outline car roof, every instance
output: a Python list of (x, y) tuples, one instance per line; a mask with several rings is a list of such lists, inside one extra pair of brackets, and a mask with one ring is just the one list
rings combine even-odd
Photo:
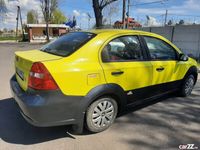
[(118, 34), (122, 33), (120, 34), (127, 33), (132, 33), (130, 32), (134, 33), (138, 33), (139, 35), (139, 33), (143, 34), (141, 33), (146, 34), (151, 34), (153, 33), (138, 30), (134, 30), (120, 29), (96, 29), (92, 30), (86, 31), (89, 32), (96, 34), (107, 33), (114, 34)]
[(93, 29), (95, 30), (82, 31), (84, 32), (88, 32), (93, 33), (98, 35), (102, 34), (106, 34), (110, 36), (112, 36), (120, 34), (127, 34), (125, 33), (129, 34), (131, 33), (135, 34), (139, 34), (137, 35), (141, 34), (149, 36), (157, 37), (158, 38), (168, 40), (162, 36), (155, 33), (149, 32), (138, 30), (118, 29)]

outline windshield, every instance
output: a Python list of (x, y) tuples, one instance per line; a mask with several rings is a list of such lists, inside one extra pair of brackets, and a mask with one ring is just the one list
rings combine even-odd
[(73, 53), (95, 36), (95, 34), (86, 32), (71, 32), (62, 36), (54, 41), (51, 42), (43, 46), (40, 50), (42, 51), (56, 55), (63, 56), (68, 56)]

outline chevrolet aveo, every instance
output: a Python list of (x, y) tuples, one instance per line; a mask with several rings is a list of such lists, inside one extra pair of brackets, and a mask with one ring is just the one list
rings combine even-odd
[(176, 46), (166, 39), (156, 34), (146, 32), (130, 30), (92, 30), (85, 32), (75, 32), (69, 33), (48, 44), (37, 50), (23, 51), (15, 53), (15, 75), (11, 78), (10, 83), (13, 96), (17, 103), (24, 118), (30, 123), (36, 126), (46, 126), (71, 125), (81, 134), (84, 124), (90, 132), (100, 132), (110, 127), (118, 114), (128, 107), (139, 104), (140, 102), (154, 99), (171, 92), (177, 92), (182, 96), (189, 96), (197, 80), (197, 62), (183, 54)]

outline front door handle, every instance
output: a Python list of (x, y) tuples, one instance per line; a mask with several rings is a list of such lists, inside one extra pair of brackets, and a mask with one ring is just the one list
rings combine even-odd
[(110, 73), (113, 75), (120, 75), (124, 73), (123, 71), (115, 71)]
[(166, 68), (162, 67), (160, 67), (155, 69), (159, 72), (160, 72), (164, 70)]

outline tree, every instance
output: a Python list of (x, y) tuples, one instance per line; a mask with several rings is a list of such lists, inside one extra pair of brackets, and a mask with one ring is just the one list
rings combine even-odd
[(8, 32), (8, 30), (9, 29), (5, 28), (3, 30), (4, 33)]
[(6, 4), (8, 4), (5, 2), (15, 1), (19, 1), (17, 0), (0, 0), (0, 17), (1, 21), (4, 20), (5, 15), (8, 11)]
[(184, 25), (185, 23), (185, 21), (183, 19), (179, 21), (179, 25)]
[(65, 22), (66, 22), (67, 18), (66, 17), (60, 10), (56, 9), (57, 10), (53, 11), (52, 16), (51, 23), (56, 24), (61, 24)]
[[(6, 4), (5, 0), (0, 0), (0, 15), (6, 13), (7, 13), (8, 10)], [(17, 0), (7, 0), (7, 2), (14, 1), (19, 1)]]
[(6, 5), (5, 0), (0, 0), (0, 14), (6, 13), (7, 12), (7, 8)]
[(110, 4), (118, 0), (92, 0), (93, 4), (93, 7), (95, 15), (96, 23), (96, 27), (101, 27), (103, 24), (103, 16), (102, 12), (105, 7)]
[[(48, 22), (51, 22), (53, 13), (58, 7), (58, 0), (48, 0), (49, 2), (49, 11), (48, 18)], [(45, 8), (45, 0), (40, 0), (41, 4), (40, 6), (42, 11), (44, 20), (46, 21), (47, 16), (47, 12)]]
[(52, 19), (52, 13), (57, 9), (58, 5), (58, 0), (40, 0), (41, 4), (41, 7), (45, 22), (46, 22), (46, 31), (47, 41), (49, 41), (49, 23)]
[(1, 31), (0, 29), (0, 35), (4, 34), (3, 33), (2, 29)]
[(28, 11), (27, 14), (27, 24), (34, 24), (38, 23), (38, 13), (34, 10), (30, 10), (32, 11)]
[(8, 10), (6, 6), (5, 0), (0, 0), (0, 22), (3, 22), (5, 15), (6, 14)]
[(173, 25), (173, 24), (172, 20), (169, 20), (168, 23), (169, 26)]
[(106, 17), (107, 18), (106, 23), (111, 25), (112, 23), (112, 18), (118, 14), (119, 10), (119, 3), (113, 3), (112, 5), (108, 4), (110, 5), (107, 5), (103, 11), (103, 16), (104, 18), (103, 21)]

